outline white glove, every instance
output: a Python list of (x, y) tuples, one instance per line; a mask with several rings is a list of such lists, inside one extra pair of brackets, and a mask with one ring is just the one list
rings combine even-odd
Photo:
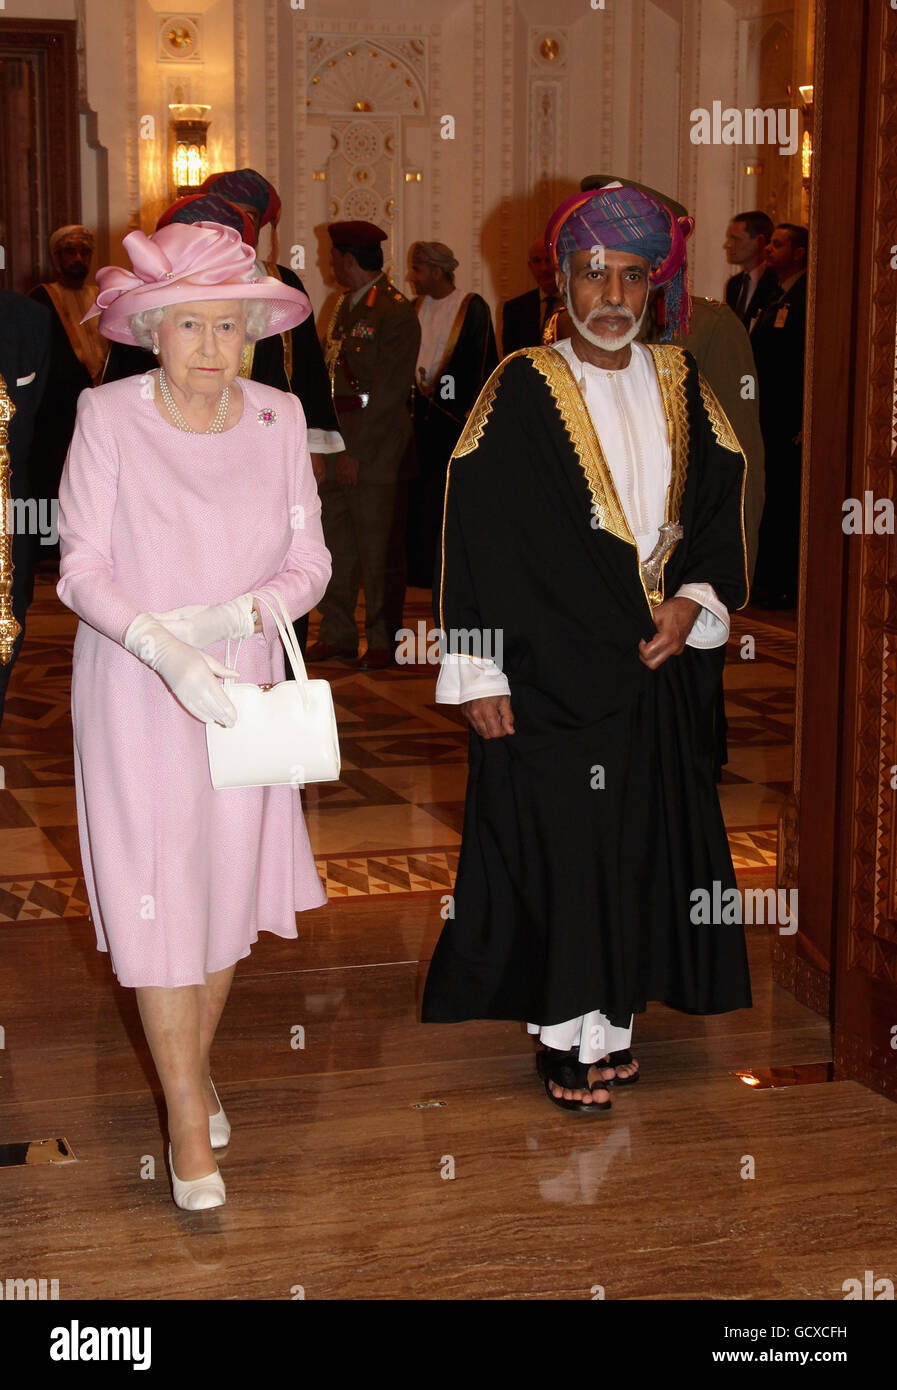
[(123, 645), (160, 676), (188, 713), (205, 723), (218, 723), (231, 728), (236, 722), (236, 709), (215, 677), (239, 677), (239, 672), (226, 667), (214, 657), (189, 645), (175, 637), (149, 613), (141, 613), (133, 620), (123, 636)]
[(190, 605), (161, 613), (153, 612), (148, 615), (162, 624), (174, 637), (195, 648), (204, 648), (223, 640), (245, 638), (254, 634), (253, 595), (245, 594), (224, 603), (210, 606)]

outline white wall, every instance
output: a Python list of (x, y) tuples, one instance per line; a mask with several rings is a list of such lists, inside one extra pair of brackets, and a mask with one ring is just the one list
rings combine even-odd
[[(743, 188), (743, 152), (732, 146), (694, 146), (689, 139), (691, 109), (719, 99), (732, 106), (747, 101), (743, 25), (729, 0), (605, 0), (605, 10), (592, 9), (589, 0), (306, 0), (305, 9), (292, 9), (289, 0), (191, 0), (187, 13), (198, 15), (203, 39), (199, 63), (161, 62), (157, 49), (158, 22), (174, 8), (162, 0), (7, 0), (6, 16), (85, 18), (88, 104), (97, 113), (99, 138), (108, 150), (110, 258), (122, 262), (121, 236), (135, 224), (149, 231), (167, 200), (167, 105), (180, 82), (186, 99), (211, 103), (210, 149), (214, 168), (246, 161), (275, 181), (283, 202), (281, 261), (297, 243), (306, 249), (305, 281), (318, 308), (329, 292), (318, 260), (321, 229), (331, 215), (329, 184), (312, 178), (329, 167), (331, 121), (308, 107), (308, 36), (338, 33), (346, 44), (416, 42), (424, 47), (428, 69), (425, 110), (396, 117), (402, 135), (393, 175), (398, 252), (419, 236), (449, 242), (461, 262), (458, 283), (481, 290), (492, 304), (532, 286), (525, 265), (527, 247), (557, 199), (576, 188), (583, 173), (608, 172), (636, 178), (678, 196), (698, 220), (690, 258), (695, 292), (719, 296), (728, 269), (719, 244)], [(84, 170), (86, 212), (96, 208), (96, 172), (90, 163)], [(156, 141), (139, 140), (139, 120), (146, 114), (156, 118)], [(456, 139), (440, 141), (439, 120), (446, 113), (455, 118)], [(556, 39), (559, 52), (548, 60), (538, 45)], [(405, 183), (405, 169), (420, 170), (421, 182)], [(401, 258), (394, 277), (407, 290)], [(378, 110), (357, 116), (361, 122), (382, 117)]]

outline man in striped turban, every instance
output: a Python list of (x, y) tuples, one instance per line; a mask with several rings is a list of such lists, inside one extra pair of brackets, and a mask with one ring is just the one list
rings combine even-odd
[(733, 866), (712, 773), (714, 699), (732, 611), (747, 602), (743, 521), (744, 456), (729, 422), (688, 351), (667, 341), (647, 346), (635, 341), (652, 292), (661, 295), (665, 337), (685, 330), (690, 312), (685, 242), (693, 224), (639, 189), (620, 185), (571, 196), (555, 211), (546, 233), (574, 331), (556, 344), (526, 348), (504, 359), (486, 384), (448, 465), (437, 612), (444, 652), (436, 699), (459, 705), (472, 728), (463, 838), (451, 914), (434, 953), (424, 996), (423, 1021), (450, 1022), (471, 1018), (524, 1019), (543, 1044), (538, 1063), (549, 1098), (561, 1108), (595, 1116), (611, 1109), (610, 1091), (640, 1077), (630, 1046), (634, 1017), (653, 999), (686, 1012), (707, 1015), (751, 1006), (750, 984)]

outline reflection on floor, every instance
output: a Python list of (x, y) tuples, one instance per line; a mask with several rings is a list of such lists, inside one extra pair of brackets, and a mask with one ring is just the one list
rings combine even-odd
[[(0, 1169), (0, 1217), (9, 1231), (0, 1277), (59, 1279), (60, 1298), (592, 1298), (599, 1284), (608, 1298), (841, 1298), (843, 1281), (871, 1268), (889, 1275), (897, 1252), (888, 1232), (896, 1182), (883, 1157), (897, 1140), (897, 1110), (853, 1082), (750, 1089), (733, 1071), (803, 1065), (829, 1059), (828, 1025), (771, 983), (766, 927), (748, 928), (755, 1003), (753, 1010), (709, 1019), (680, 1015), (655, 1004), (636, 1023), (642, 1083), (617, 1094), (611, 1116), (582, 1120), (550, 1106), (534, 1073), (531, 1043), (515, 1023), (420, 1027), (420, 987), (457, 861), (464, 792), (466, 731), (455, 711), (433, 704), (434, 668), (412, 666), (372, 675), (328, 665), (340, 719), (344, 772), (340, 784), (308, 789), (308, 824), (330, 905), (302, 917), (299, 943), (264, 938), (240, 968), (216, 1047), (215, 1079), (235, 1131), (222, 1161), (229, 1201), (221, 1212), (189, 1216), (173, 1207), (165, 1171), (158, 1099), (131, 992), (116, 988), (92, 943), (74, 825), (68, 686), (74, 622), (42, 575), (0, 733), (0, 1001), (0, 1143), (66, 1137), (77, 1163)], [(730, 758), (720, 793), (741, 884), (772, 885), (777, 809), (790, 784), (794, 638), (785, 621), (747, 611), (734, 620), (727, 672)], [(429, 624), (428, 595), (411, 590), (405, 620)]]

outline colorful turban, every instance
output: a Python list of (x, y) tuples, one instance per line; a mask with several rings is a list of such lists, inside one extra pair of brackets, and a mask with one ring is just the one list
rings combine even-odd
[(194, 194), (180, 198), (163, 212), (156, 225), (156, 231), (173, 222), (188, 224), (199, 222), (213, 222), (230, 227), (237, 231), (245, 243), (254, 247), (256, 239), (254, 226), (249, 216), (222, 196), (215, 194)]
[(627, 250), (647, 260), (651, 264), (650, 286), (664, 289), (664, 341), (688, 330), (691, 306), (685, 241), (695, 228), (692, 217), (676, 218), (660, 200), (629, 185), (575, 194), (564, 200), (551, 217), (546, 230), (546, 242), (557, 266), (573, 252), (601, 247), (611, 250)]
[(203, 184), (201, 189), (204, 193), (214, 189), (215, 194), (236, 203), (247, 204), (255, 208), (260, 214), (260, 228), (270, 223), (276, 223), (281, 213), (281, 201), (273, 185), (254, 169), (247, 168), (242, 170), (222, 172), (210, 175)]

